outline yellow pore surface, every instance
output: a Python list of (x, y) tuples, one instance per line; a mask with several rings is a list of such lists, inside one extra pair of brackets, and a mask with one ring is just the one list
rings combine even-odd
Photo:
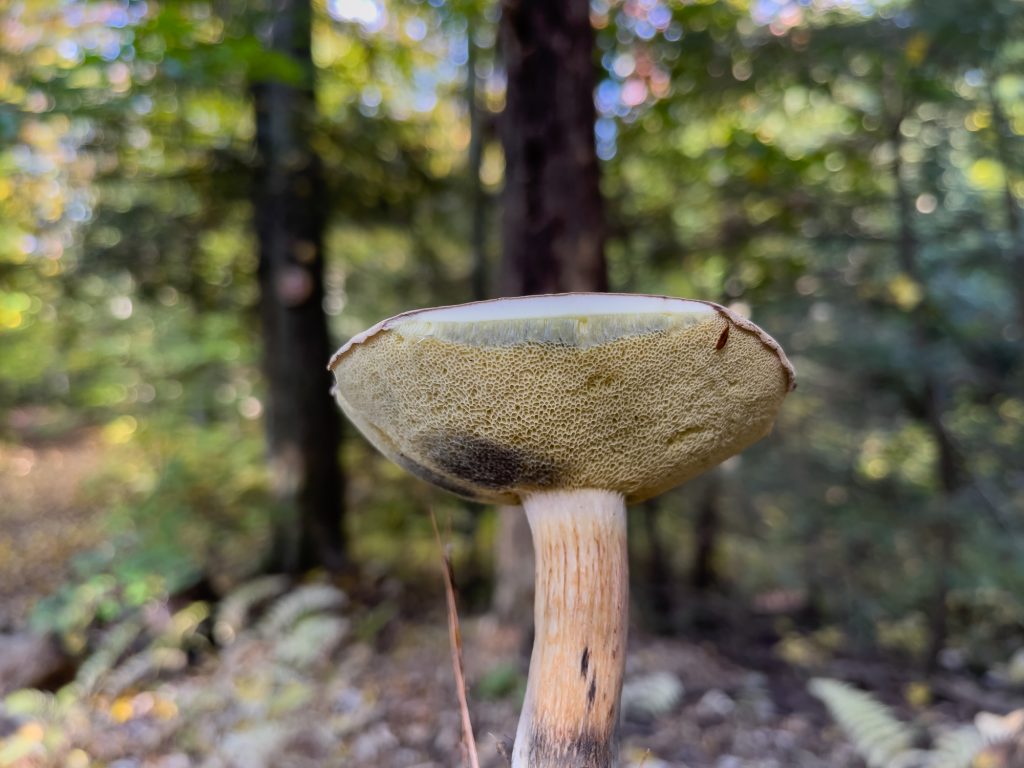
[(722, 462), (767, 434), (790, 384), (791, 371), (778, 352), (754, 327), (718, 309), (649, 316), (614, 314), (583, 317), (531, 318), (480, 323), (422, 323), (415, 318), (392, 323), (339, 353), (334, 365), (338, 401), (347, 415), (379, 450), (420, 477), (461, 495), (483, 501), (513, 503), (532, 491), (589, 488), (621, 492), (630, 503), (652, 497)]

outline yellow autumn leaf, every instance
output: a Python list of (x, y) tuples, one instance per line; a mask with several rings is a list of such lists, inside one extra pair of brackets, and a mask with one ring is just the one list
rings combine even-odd
[(924, 709), (932, 702), (932, 692), (928, 683), (921, 681), (915, 681), (907, 684), (904, 689), (904, 697), (908, 704), (916, 709)]
[(239, 699), (243, 701), (252, 701), (265, 700), (270, 693), (271, 687), (270, 681), (263, 677), (253, 676), (238, 679), (235, 683), (235, 688)]
[(976, 109), (969, 114), (965, 119), (965, 126), (971, 131), (977, 131), (990, 127), (992, 118), (991, 112), (985, 109)]
[(927, 36), (923, 33), (919, 32), (911, 37), (908, 41), (906, 46), (905, 53), (906, 60), (911, 64), (919, 64), (924, 60), (930, 44)]
[(16, 738), (23, 741), (33, 743), (42, 741), (45, 735), (45, 730), (39, 722), (31, 721), (21, 726), (16, 733)]
[(178, 714), (178, 706), (171, 700), (158, 697), (154, 703), (152, 712), (155, 717), (161, 720), (170, 720), (175, 718)]
[(900, 273), (890, 280), (887, 286), (889, 294), (895, 303), (902, 309), (907, 310), (911, 309), (919, 303), (922, 297), (922, 291), (920, 285), (909, 276), (904, 273)]
[(117, 418), (106, 425), (103, 430), (103, 436), (107, 442), (114, 444), (120, 444), (128, 442), (132, 437), (136, 430), (138, 425), (136, 419), (130, 416), (125, 415)]
[(110, 717), (117, 723), (124, 723), (132, 719), (134, 715), (134, 709), (131, 697), (122, 696), (116, 699), (110, 708)]
[(990, 158), (980, 158), (972, 164), (967, 173), (967, 178), (970, 184), (977, 189), (985, 191), (997, 191), (1003, 188), (1005, 181), (1004, 169), (998, 161)]
[(91, 760), (89, 756), (84, 750), (76, 748), (70, 751), (65, 759), (64, 768), (88, 768), (91, 764)]

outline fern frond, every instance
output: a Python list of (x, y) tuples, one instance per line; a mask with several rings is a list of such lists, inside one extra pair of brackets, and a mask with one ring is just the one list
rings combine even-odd
[(181, 649), (151, 646), (141, 652), (129, 657), (107, 676), (102, 689), (108, 695), (117, 696), (129, 689), (141, 687), (141, 684), (154, 678), (166, 671), (179, 671), (187, 665), (187, 656)]
[(334, 616), (316, 615), (303, 619), (274, 646), (274, 655), (277, 660), (298, 669), (304, 669), (330, 656), (349, 633), (349, 620)]
[(340, 590), (328, 584), (313, 584), (297, 588), (276, 601), (260, 624), (260, 632), (267, 637), (274, 637), (286, 632), (304, 617), (313, 614), (339, 610), (347, 603), (347, 596)]
[(970, 768), (975, 758), (986, 745), (985, 740), (977, 728), (973, 726), (964, 726), (959, 728), (946, 731), (940, 734), (936, 741), (936, 745), (927, 768)]
[(894, 764), (907, 766), (909, 761), (921, 756), (912, 754), (913, 733), (910, 727), (896, 718), (890, 709), (876, 700), (867, 693), (837, 680), (819, 678), (811, 681), (809, 688), (812, 694), (820, 699), (870, 768), (892, 768)]
[(117, 663), (142, 633), (144, 627), (140, 618), (135, 617), (124, 620), (107, 631), (95, 650), (80, 666), (75, 679), (76, 684), (86, 693), (93, 692), (104, 676), (111, 672)]
[(26, 688), (13, 691), (0, 701), (0, 710), (4, 715), (13, 716), (17, 718), (28, 718), (52, 722), (60, 720), (68, 708), (66, 701), (62, 701), (60, 697), (52, 693), (32, 688)]
[(257, 766), (274, 765), (274, 761), (282, 747), (293, 734), (294, 729), (278, 723), (266, 722), (228, 733), (219, 748), (218, 755), (223, 764), (231, 766)]
[(167, 627), (155, 641), (156, 644), (167, 647), (183, 648), (198, 631), (202, 623), (211, 615), (210, 605), (204, 601), (197, 601), (189, 604), (172, 615)]
[(913, 749), (899, 753), (885, 768), (931, 768), (931, 761), (934, 754), (928, 750)]
[(259, 605), (279, 596), (289, 587), (289, 579), (280, 575), (272, 575), (257, 578), (243, 584), (224, 597), (218, 609), (214, 630), (215, 639), (222, 644), (228, 644), (246, 626), (254, 611)]

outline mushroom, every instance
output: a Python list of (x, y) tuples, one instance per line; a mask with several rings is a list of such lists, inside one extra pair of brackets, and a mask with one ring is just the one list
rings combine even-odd
[(526, 694), (512, 752), (512, 768), (605, 768), (616, 763), (615, 737), (627, 641), (628, 583), (625, 506), (653, 497), (720, 463), (768, 434), (785, 395), (793, 388), (794, 371), (778, 344), (756, 325), (713, 303), (647, 295), (581, 293), (509, 298), (404, 313), (384, 321), (349, 340), (331, 360), (336, 397), (345, 414), (382, 453), (417, 476), (456, 494), (483, 502), (523, 504), (531, 529), (536, 555), (535, 635)]

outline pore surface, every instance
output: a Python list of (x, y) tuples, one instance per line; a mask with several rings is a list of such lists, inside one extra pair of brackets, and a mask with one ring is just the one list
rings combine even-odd
[[(579, 295), (560, 307), (525, 307), (527, 300), (505, 301), (528, 311), (479, 314), (479, 307), (496, 308), (504, 302), (485, 302), (477, 305), (412, 313), (392, 319), (341, 351), (334, 362), (339, 404), (380, 451), (425, 479), (460, 494), (480, 500), (510, 502), (529, 492), (564, 488), (597, 488), (619, 492), (634, 502), (658, 494), (731, 456), (767, 433), (790, 383), (788, 366), (759, 330), (738, 324), (711, 304), (650, 297), (619, 297), (646, 301), (621, 302), (614, 308), (588, 301), (592, 314), (584, 314)], [(541, 297), (550, 303), (564, 297)]]

